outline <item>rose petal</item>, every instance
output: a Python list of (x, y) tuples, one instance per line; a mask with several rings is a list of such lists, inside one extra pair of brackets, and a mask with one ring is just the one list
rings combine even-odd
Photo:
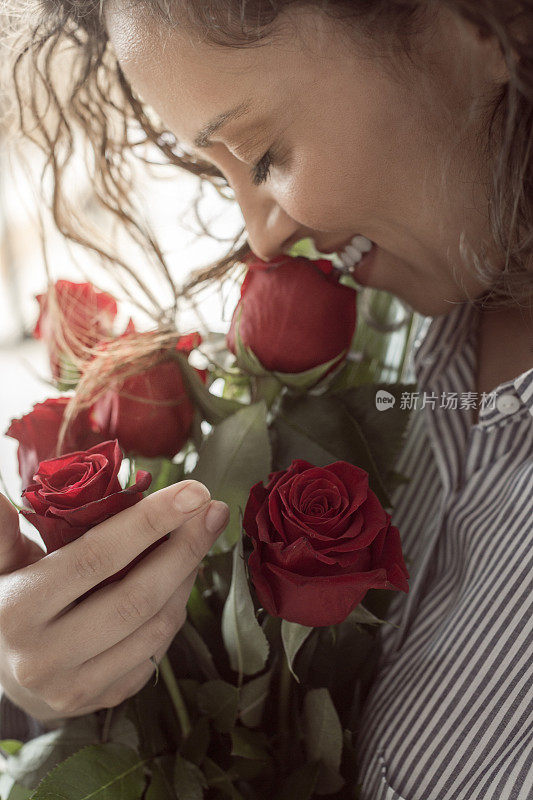
[[(311, 627), (334, 625), (343, 621), (348, 615), (363, 599), (370, 588), (389, 588), (384, 568), (366, 572), (328, 576), (301, 576), (279, 567), (263, 562), (260, 566), (260, 574), (254, 570), (254, 582), (260, 601), (270, 614), (279, 616), (288, 621)], [(268, 608), (266, 603), (272, 603), (274, 611)]]

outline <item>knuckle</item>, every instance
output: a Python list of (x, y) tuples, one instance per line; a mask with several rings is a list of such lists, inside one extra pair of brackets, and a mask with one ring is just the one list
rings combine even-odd
[[(140, 525), (141, 524), (143, 532), (146, 532), (150, 538), (159, 538), (168, 531), (164, 530), (161, 519), (154, 502), (144, 503), (142, 501), (138, 504), (141, 515)], [(149, 498), (145, 498), (147, 501)]]
[(102, 550), (89, 541), (81, 541), (79, 548), (79, 552), (76, 552), (74, 563), (75, 572), (79, 578), (84, 579), (100, 576), (105, 573), (109, 563), (109, 559)]
[(192, 539), (187, 536), (183, 536), (181, 543), (182, 551), (187, 561), (191, 563), (197, 564), (202, 561), (205, 554), (200, 542), (196, 539)]
[(37, 689), (41, 686), (43, 678), (42, 671), (39, 664), (32, 660), (27, 658), (17, 660), (12, 666), (12, 674), (17, 683), (23, 688), (31, 690)]
[(168, 611), (168, 610), (164, 610), (155, 615), (152, 621), (152, 626), (153, 638), (158, 644), (162, 641), (164, 641), (173, 636), (178, 629), (178, 626), (181, 627), (179, 618)]
[(75, 688), (70, 688), (68, 691), (63, 689), (60, 695), (56, 695), (46, 700), (47, 703), (53, 710), (62, 714), (73, 714), (80, 709), (87, 705), (87, 698), (86, 693), (79, 691)]
[(10, 578), (8, 585), (0, 598), (0, 634), (4, 642), (9, 645), (15, 645), (23, 639), (25, 627), (28, 627), (28, 617), (22, 595), (22, 588), (16, 578)]
[(117, 604), (117, 613), (123, 622), (129, 623), (132, 622), (142, 622), (151, 616), (152, 601), (150, 598), (149, 593), (140, 587), (130, 588), (125, 590)]
[(20, 640), (21, 627), (15, 618), (15, 614), (11, 613), (3, 606), (0, 609), (0, 629), (1, 635), (4, 645), (11, 647), (15, 647)]
[(152, 675), (153, 670), (144, 669), (141, 681), (138, 672), (135, 678), (127, 682), (121, 682), (110, 689), (105, 695), (105, 707), (114, 707), (119, 705), (126, 700), (139, 692), (141, 688), (145, 685)]

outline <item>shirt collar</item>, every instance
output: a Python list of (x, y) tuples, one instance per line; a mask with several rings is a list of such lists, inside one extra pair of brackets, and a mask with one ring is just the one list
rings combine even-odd
[[(414, 344), (413, 362), (415, 374), (420, 388), (429, 387), (433, 376), (443, 374), (460, 358), (465, 362), (464, 374), (470, 368), (472, 376), (472, 385), (461, 387), (464, 392), (475, 391), (475, 365), (477, 353), (477, 340), (480, 315), (480, 307), (468, 301), (456, 304), (449, 314), (425, 318)], [(504, 417), (508, 418), (526, 407), (533, 418), (533, 366), (516, 377), (500, 384), (488, 394), (494, 395), (494, 400), (480, 409), (479, 424), (491, 424)]]

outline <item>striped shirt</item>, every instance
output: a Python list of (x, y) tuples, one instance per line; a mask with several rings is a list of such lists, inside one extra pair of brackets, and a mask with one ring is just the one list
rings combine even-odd
[[(409, 595), (395, 593), (388, 617), (397, 627), (382, 625), (379, 632), (383, 647), (377, 673), (363, 710), (358, 737), (358, 759), (361, 800), (524, 800), (533, 798), (533, 368), (493, 389), (483, 400), (474, 395), (479, 309), (467, 302), (459, 304), (448, 315), (424, 319), (411, 355), (419, 395), (418, 410), (413, 411), (397, 469), (411, 477), (411, 482), (395, 488), (392, 521), (399, 528), (411, 578)], [(474, 397), (480, 407), (478, 424), (473, 424), (471, 402)]]

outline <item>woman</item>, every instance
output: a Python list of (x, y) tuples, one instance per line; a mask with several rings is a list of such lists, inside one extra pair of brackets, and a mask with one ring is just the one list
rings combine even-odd
[[(413, 475), (409, 488), (397, 488), (394, 521), (415, 564), (408, 602), (396, 597), (392, 610), (400, 629), (384, 632), (381, 667), (365, 707), (358, 740), (363, 800), (526, 799), (533, 790), (531, 711), (532, 638), (530, 629), (533, 526), (533, 278), (532, 232), (533, 4), (528, 0), (353, 0), (349, 2), (150, 0), (42, 0), (42, 20), (16, 66), (24, 129), (45, 148), (58, 190), (54, 211), (62, 232), (113, 258), (81, 233), (63, 192), (62, 150), (77, 119), (95, 150), (95, 186), (130, 230), (137, 219), (128, 192), (112, 192), (127, 179), (117, 170), (129, 144), (111, 133), (109, 119), (116, 114), (136, 120), (169, 161), (231, 190), (243, 213), (249, 239), (196, 281), (217, 278), (250, 248), (266, 261), (286, 251), (299, 239), (310, 236), (321, 253), (338, 252), (361, 284), (387, 290), (432, 320), (413, 357), (419, 388), (429, 396), (413, 419), (399, 468)], [(73, 598), (72, 574), (94, 585), (125, 561), (126, 554), (99, 552), (106, 522), (88, 550), (75, 546), (47, 564), (16, 569), (33, 559), (4, 503), (1, 602), (3, 658), (0, 679), (14, 703), (43, 722), (119, 703), (149, 680), (148, 656), (161, 656), (181, 623), (196, 564), (172, 586), (162, 615), (145, 606), (137, 617), (131, 612), (144, 580), (166, 569), (161, 548), (107, 594), (55, 618)], [(180, 525), (203, 539), (198, 561), (219, 532), (225, 511), (209, 533), (203, 523), (207, 497), (191, 521), (171, 510), (172, 488), (135, 506), (128, 524), (146, 525), (146, 514), (154, 514), (160, 531)], [(23, 95), (21, 76), (27, 60), (48, 83), (49, 99), (58, 113), (52, 131)], [(65, 36), (74, 48), (76, 63), (65, 104), (55, 105), (52, 51)], [(88, 619), (96, 633), (89, 645), (75, 638)], [(105, 633), (119, 608), (130, 609), (112, 635)], [(454, 395), (456, 403), (437, 405), (442, 393)], [(472, 392), (490, 402), (472, 407)], [(359, 268), (360, 250), (374, 246)], [(151, 241), (152, 251), (164, 268), (164, 258)]]

